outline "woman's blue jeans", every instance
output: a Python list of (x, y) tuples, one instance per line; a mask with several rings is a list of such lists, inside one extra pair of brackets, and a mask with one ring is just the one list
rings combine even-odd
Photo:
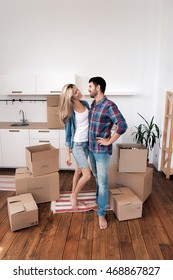
[(106, 212), (106, 210), (108, 207), (108, 171), (110, 159), (110, 155), (108, 153), (104, 154), (102, 154), (90, 152), (89, 155), (92, 171), (93, 175), (95, 176), (96, 182), (96, 202), (98, 206), (98, 212), (97, 210), (98, 216), (105, 216)]

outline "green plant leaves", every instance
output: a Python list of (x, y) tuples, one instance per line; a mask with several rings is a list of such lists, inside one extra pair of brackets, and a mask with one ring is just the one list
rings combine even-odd
[(154, 122), (154, 115), (152, 118), (149, 122), (139, 113), (137, 114), (143, 119), (144, 123), (142, 123), (137, 126), (132, 127), (137, 131), (134, 131), (132, 134), (136, 143), (144, 145), (148, 150), (152, 150), (154, 146), (156, 143), (157, 139), (160, 139), (161, 135), (161, 132), (158, 126)]

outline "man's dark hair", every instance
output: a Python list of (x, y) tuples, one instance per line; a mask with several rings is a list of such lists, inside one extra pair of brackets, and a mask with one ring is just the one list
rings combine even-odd
[(106, 81), (101, 77), (92, 77), (91, 79), (90, 77), (89, 83), (93, 82), (92, 83), (96, 86), (99, 85), (102, 92), (104, 93), (106, 88)]

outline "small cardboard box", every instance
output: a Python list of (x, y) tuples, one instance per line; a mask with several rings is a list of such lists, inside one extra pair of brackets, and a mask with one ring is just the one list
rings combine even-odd
[(118, 156), (117, 154), (118, 163), (117, 161), (118, 167), (118, 171), (121, 172), (146, 172), (147, 162), (147, 150), (145, 146), (138, 144), (117, 144), (117, 150)]
[(142, 215), (142, 203), (140, 199), (127, 187), (119, 187), (121, 188), (110, 189), (109, 192), (109, 203), (110, 207), (113, 211), (117, 217), (119, 221), (122, 221), (131, 219), (140, 218)]
[(26, 147), (26, 163), (28, 168), (32, 174), (33, 176), (37, 176), (47, 174), (53, 172), (59, 171), (59, 150), (54, 147), (50, 144), (44, 144), (42, 145), (38, 145), (34, 146)]
[(126, 186), (128, 186), (139, 198), (142, 202), (144, 202), (152, 192), (153, 174), (153, 168), (147, 167), (147, 168), (146, 172), (142, 173), (137, 172), (137, 173), (117, 172), (116, 181), (119, 185)]
[(32, 193), (33, 196), (36, 202), (36, 203), (40, 203), (47, 202), (55, 200), (59, 198), (59, 173), (57, 172), (47, 174), (40, 176), (35, 177), (31, 174), (27, 168), (17, 168), (16, 171), (15, 175), (16, 195), (17, 195), (25, 193)]
[(23, 194), (16, 196), (7, 198), (8, 215), (9, 217), (11, 231), (14, 231), (33, 226), (38, 224), (38, 208), (35, 201), (34, 202), (33, 196), (29, 193), (25, 194)]
[(64, 128), (64, 126), (60, 121), (58, 116), (59, 110), (60, 100), (60, 96), (58, 95), (54, 95), (56, 96), (47, 96), (47, 124), (48, 128)]

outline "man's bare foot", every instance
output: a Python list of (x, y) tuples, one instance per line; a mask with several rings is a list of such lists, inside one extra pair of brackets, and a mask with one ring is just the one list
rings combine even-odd
[(70, 202), (74, 211), (75, 209), (77, 212), (78, 208), (78, 204), (77, 199), (72, 193), (70, 197)]
[(107, 227), (107, 222), (105, 216), (99, 216), (99, 225), (100, 229), (106, 229)]

